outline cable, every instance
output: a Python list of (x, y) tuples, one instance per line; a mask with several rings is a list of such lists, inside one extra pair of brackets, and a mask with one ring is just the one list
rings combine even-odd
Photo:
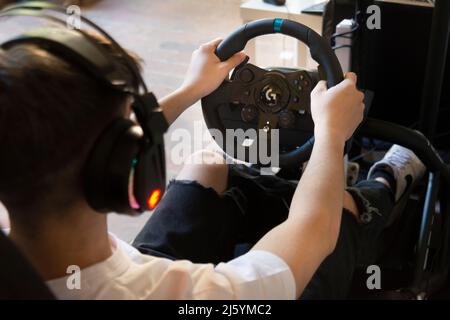
[(350, 45), (340, 45), (336, 46), (334, 46), (333, 45), (332, 50), (335, 51), (339, 49), (346, 48), (352, 48), (352, 46)]
[[(336, 33), (333, 34), (330, 39), (332, 44), (334, 39), (334, 43), (336, 43), (336, 38), (342, 38), (347, 39), (354, 40), (354, 33), (359, 29), (359, 25), (357, 21), (357, 13), (356, 16), (354, 20), (352, 28), (348, 31)], [(335, 51), (339, 49), (346, 48), (350, 48), (350, 50), (353, 46), (353, 40), (350, 45), (336, 45), (332, 47), (332, 50)]]
[(435, 135), (435, 138), (440, 138), (445, 137), (450, 135), (450, 131), (446, 131), (448, 132), (445, 132)]
[(377, 148), (375, 145), (374, 147), (365, 152), (360, 154), (360, 155), (354, 157), (349, 160), (350, 162), (354, 162), (360, 159), (365, 157), (367, 155), (377, 150)]
[[(352, 38), (354, 32), (356, 32), (359, 28), (359, 24), (354, 19), (354, 26), (348, 31), (343, 32), (339, 33), (334, 33), (331, 37), (332, 40), (336, 38), (337, 37), (342, 37), (350, 39)], [(349, 35), (351, 36), (348, 36)]]

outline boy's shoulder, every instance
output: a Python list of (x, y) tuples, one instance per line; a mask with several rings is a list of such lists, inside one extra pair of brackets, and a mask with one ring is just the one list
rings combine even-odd
[[(83, 269), (73, 266), (69, 266), (67, 276), (47, 281), (47, 284), (58, 298), (63, 299), (173, 299), (191, 299), (200, 281), (207, 283), (218, 282), (211, 279), (215, 273), (213, 264), (195, 264), (186, 260), (173, 261), (168, 259), (143, 254), (129, 244), (113, 235), (110, 236), (113, 248), (113, 254), (105, 260)], [(228, 289), (223, 287), (218, 291), (225, 291)]]
[(83, 269), (72, 268), (67, 276), (46, 282), (58, 298), (65, 299), (137, 299), (142, 300), (157, 299), (161, 300), (170, 299), (248, 299), (261, 298), (272, 299), (276, 298), (295, 299), (295, 282), (291, 271), (284, 261), (269, 252), (259, 251), (252, 251), (227, 263), (221, 263), (216, 266), (210, 263), (193, 263), (187, 260), (172, 260), (143, 254), (129, 244), (112, 235), (111, 237), (114, 250), (112, 255), (104, 261)]

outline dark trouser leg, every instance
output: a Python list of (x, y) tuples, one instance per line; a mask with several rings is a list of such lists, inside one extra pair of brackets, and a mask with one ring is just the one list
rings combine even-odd
[[(295, 188), (291, 185), (286, 184), (284, 180), (268, 177), (244, 177), (239, 174), (239, 170), (234, 170), (235, 166), (231, 165), (229, 172), (229, 187), (227, 191), (220, 195), (212, 189), (191, 181), (172, 181), (165, 195), (146, 224), (136, 238), (133, 244), (138, 250), (145, 254), (166, 257), (172, 259), (187, 259), (194, 262), (205, 263), (216, 263), (231, 260), (234, 256), (234, 251), (237, 244), (242, 243), (254, 243), (261, 238), (264, 234), (287, 218), (289, 204)], [(275, 194), (269, 190), (269, 186), (275, 189)]]
[[(214, 190), (205, 188), (194, 182), (176, 182), (172, 183), (163, 199), (143, 229), (136, 238), (134, 245), (143, 253), (175, 259), (188, 259), (194, 262), (209, 262), (216, 263), (232, 259), (235, 245), (240, 242), (254, 243), (268, 231), (286, 219), (288, 212), (288, 206), (294, 192), (294, 187), (280, 179), (268, 177), (253, 177), (243, 176), (230, 169), (230, 188), (224, 195), (218, 195)], [(353, 272), (358, 263), (369, 263), (378, 257), (380, 248), (380, 238), (393, 205), (392, 195), (384, 185), (376, 181), (363, 181), (349, 191), (356, 201), (364, 223), (358, 223), (351, 213), (344, 212), (339, 237), (335, 251), (325, 259), (302, 295), (303, 299), (319, 299), (346, 298), (351, 284)]]
[(343, 213), (340, 232), (336, 247), (332, 254), (327, 257), (320, 266), (307, 286), (302, 294), (301, 299), (345, 299), (348, 295), (352, 280), (354, 270), (358, 264), (370, 264), (374, 263), (381, 253), (382, 235), (389, 215), (392, 210), (394, 203), (393, 197), (389, 189), (381, 183), (374, 181), (362, 181), (354, 188), (347, 190), (351, 193), (357, 204), (362, 222), (357, 222), (353, 215), (345, 210)]
[(185, 259), (198, 263), (218, 263), (232, 259), (240, 230), (242, 214), (239, 204), (239, 192), (233, 188), (221, 195), (211, 188), (206, 188), (196, 182), (175, 180), (171, 182), (165, 195), (143, 228), (134, 240), (133, 245), (144, 254), (166, 257), (174, 260)]

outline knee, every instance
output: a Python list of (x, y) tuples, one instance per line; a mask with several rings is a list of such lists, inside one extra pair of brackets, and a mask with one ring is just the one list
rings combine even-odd
[(192, 154), (187, 161), (184, 167), (189, 171), (193, 171), (197, 170), (200, 171), (202, 177), (209, 180), (215, 180), (217, 179), (222, 180), (228, 176), (228, 167), (224, 158), (223, 155), (213, 151), (207, 150), (202, 150)]
[(226, 161), (223, 155), (215, 151), (209, 150), (201, 150), (195, 152), (188, 157), (188, 158), (185, 162), (185, 166), (194, 165), (198, 165), (209, 166), (217, 168), (222, 167), (226, 167)]
[(226, 190), (228, 182), (228, 168), (226, 161), (222, 155), (216, 152), (207, 150), (203, 150), (194, 153), (186, 160), (185, 164), (177, 177), (177, 180), (186, 180), (195, 181), (207, 188), (213, 188), (216, 192), (221, 193)]

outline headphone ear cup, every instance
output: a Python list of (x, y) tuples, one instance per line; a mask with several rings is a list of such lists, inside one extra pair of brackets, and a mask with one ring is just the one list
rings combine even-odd
[(165, 183), (166, 179), (164, 145), (163, 140), (160, 143), (154, 144), (141, 153), (138, 161), (135, 167), (134, 176), (134, 196), (142, 211), (143, 210), (153, 210), (165, 192)]
[(130, 179), (135, 161), (136, 162), (143, 144), (143, 133), (141, 127), (137, 125), (132, 121), (128, 119), (117, 119), (106, 128), (95, 143), (88, 158), (85, 169), (84, 190), (88, 204), (96, 211), (107, 213), (112, 211), (120, 213), (136, 214), (136, 210), (131, 207), (129, 196)]

